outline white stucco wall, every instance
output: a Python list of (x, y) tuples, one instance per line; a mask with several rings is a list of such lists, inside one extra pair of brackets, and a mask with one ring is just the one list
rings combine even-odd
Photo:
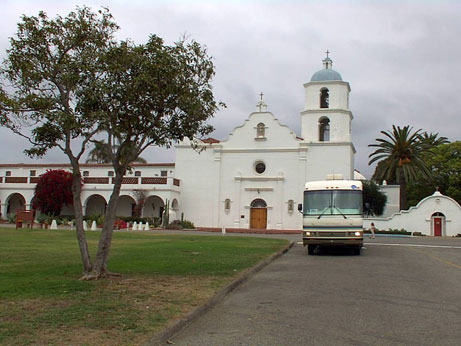
[(212, 225), (217, 224), (217, 211), (219, 203), (219, 192), (220, 162), (215, 160), (214, 146), (210, 145), (205, 145), (206, 150), (199, 152), (192, 149), (189, 141), (185, 141), (176, 147), (176, 174), (181, 180), (180, 212), (184, 212), (184, 218), (193, 222), (197, 226)]
[(309, 82), (304, 84), (305, 92), (305, 110), (314, 109), (320, 109), (320, 99), (321, 89), (326, 88), (329, 90), (329, 108), (336, 109), (349, 109), (349, 92), (351, 91), (349, 83), (342, 81), (324, 81), (320, 82), (314, 81), (316, 82)]
[(439, 192), (435, 192), (434, 194), (425, 198), (419, 202), (417, 206), (411, 208), (394, 214), (388, 218), (370, 218), (364, 220), (364, 228), (369, 228), (372, 221), (376, 228), (385, 230), (392, 229), (404, 229), (411, 232), (419, 232), (429, 236), (434, 235), (432, 215), (435, 213), (442, 213), (445, 217), (445, 221), (442, 228), (442, 236), (455, 236), (461, 233), (461, 208), (457, 202), (451, 198), (443, 195)]
[(328, 174), (342, 174), (343, 179), (353, 179), (354, 175), (353, 169), (354, 165), (354, 153), (355, 151), (351, 143), (325, 143), (323, 144), (308, 144), (307, 160), (305, 168), (306, 170), (306, 181), (325, 180)]
[(386, 195), (387, 199), (387, 200), (383, 213), (380, 217), (389, 217), (395, 213), (398, 213), (400, 210), (400, 186), (398, 185), (380, 185), (379, 187), (380, 191), (384, 193)]

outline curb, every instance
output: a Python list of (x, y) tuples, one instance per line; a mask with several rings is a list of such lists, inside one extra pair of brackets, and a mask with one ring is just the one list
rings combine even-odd
[(287, 252), (294, 244), (294, 242), (290, 242), (290, 244), (276, 253), (246, 271), (228, 285), (220, 290), (212, 297), (202, 305), (194, 309), (176, 322), (172, 326), (168, 327), (154, 336), (143, 345), (146, 346), (162, 345), (167, 343), (169, 338), (183, 330), (190, 322), (203, 314), (219, 302), (240, 285), (244, 283), (251, 277), (272, 262)]

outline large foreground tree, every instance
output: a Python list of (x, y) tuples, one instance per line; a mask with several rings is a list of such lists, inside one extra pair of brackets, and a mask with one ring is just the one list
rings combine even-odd
[(24, 152), (32, 157), (43, 157), (49, 149), (58, 148), (67, 156), (71, 164), (73, 177), (72, 191), (76, 222), (77, 237), (83, 264), (83, 272), (87, 273), (93, 270), (83, 227), (83, 218), (81, 198), (81, 175), (79, 162), (90, 139), (99, 131), (98, 118), (93, 114), (81, 112), (82, 99), (86, 97), (85, 90), (92, 80), (100, 78), (104, 72), (101, 68), (102, 55), (115, 43), (113, 36), (118, 27), (112, 20), (111, 14), (105, 9), (95, 13), (86, 7), (78, 8), (64, 18), (59, 16), (51, 20), (43, 11), (37, 16), (23, 16), (15, 36), (10, 39), (10, 47), (7, 51), (7, 57), (1, 67), (2, 84), (0, 91), (0, 123), (19, 135), (25, 137), (31, 142), (32, 146)]
[(107, 53), (104, 62), (105, 76), (93, 82), (86, 88), (85, 101), (82, 106), (86, 113), (95, 115), (100, 121), (100, 128), (106, 135), (106, 140), (93, 142), (106, 149), (104, 151), (114, 168), (114, 188), (106, 209), (104, 226), (92, 272), (88, 277), (99, 277), (107, 271), (107, 261), (112, 238), (115, 213), (123, 177), (144, 150), (153, 145), (170, 147), (173, 143), (188, 137), (192, 139), (197, 136), (204, 136), (214, 129), (205, 122), (216, 112), (218, 105), (214, 99), (210, 82), (214, 74), (214, 66), (205, 48), (195, 42), (180, 41), (171, 46), (166, 46), (161, 38), (152, 35), (146, 44), (138, 45), (128, 41), (122, 42)]
[(392, 131), (380, 131), (385, 137), (376, 139), (377, 144), (370, 144), (369, 147), (378, 148), (368, 156), (371, 158), (369, 165), (378, 162), (372, 179), (379, 183), (385, 180), (398, 183), (400, 186), (400, 209), (407, 209), (406, 186), (408, 182), (414, 181), (419, 177), (430, 179), (431, 173), (422, 157), (423, 153), (429, 150), (429, 146), (421, 140), (421, 130), (414, 131), (410, 126), (401, 127), (393, 125)]
[[(212, 93), (211, 80), (214, 75), (214, 66), (205, 49), (196, 42), (180, 41), (171, 46), (166, 46), (158, 36), (151, 36), (146, 44), (138, 45), (131, 42), (114, 42), (112, 35), (117, 26), (113, 23), (107, 10), (100, 12), (99, 17), (86, 8), (71, 13), (68, 17), (50, 21), (43, 12), (37, 17), (23, 17), (17, 38), (12, 40), (12, 47), (8, 52), (8, 58), (3, 68), (4, 77), (12, 86), (2, 89), (1, 115), (3, 123), (17, 133), (27, 137), (17, 124), (31, 124), (32, 134), (29, 138), (34, 145), (27, 152), (31, 155), (43, 156), (49, 148), (58, 147), (68, 156), (72, 164), (74, 178), (79, 184), (73, 186), (75, 212), (80, 246), (87, 249), (81, 253), (84, 264), (84, 279), (95, 279), (106, 276), (116, 210), (123, 177), (132, 164), (145, 149), (152, 145), (169, 146), (185, 137), (192, 138), (208, 134), (213, 128), (205, 122), (219, 108)], [(106, 210), (104, 223), (95, 260), (91, 262), (84, 237), (80, 194), (80, 177), (79, 161), (90, 141), (106, 148), (115, 173), (113, 190)], [(72, 143), (76, 138), (79, 142), (78, 151), (74, 155)], [(95, 139), (95, 133), (106, 136), (106, 141)], [(92, 32), (100, 33), (99, 40), (92, 40)]]

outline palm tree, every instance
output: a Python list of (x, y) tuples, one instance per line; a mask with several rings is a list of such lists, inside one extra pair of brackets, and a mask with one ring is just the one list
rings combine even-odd
[(431, 172), (422, 157), (422, 154), (431, 149), (421, 141), (420, 129), (412, 133), (412, 127), (407, 125), (402, 128), (398, 126), (392, 125), (392, 132), (388, 131), (380, 131), (386, 138), (376, 138), (377, 144), (370, 144), (369, 147), (379, 148), (369, 155), (370, 160), (369, 165), (375, 162), (378, 162), (372, 179), (378, 182), (385, 180), (396, 182), (400, 185), (400, 208), (405, 210), (407, 206), (406, 195), (406, 184), (417, 179), (416, 177), (431, 178)]
[[(105, 141), (94, 141), (94, 147), (89, 153), (87, 158), (86, 163), (111, 163), (113, 155), (112, 150), (113, 148), (116, 152), (118, 144), (114, 144), (112, 149)], [(146, 159), (139, 157), (132, 162), (134, 163), (147, 163)]]
[(88, 157), (86, 161), (86, 163), (108, 163), (112, 162), (111, 160), (112, 156), (111, 152), (111, 148), (104, 141), (102, 142), (94, 142), (94, 146), (92, 150), (89, 152)]
[(447, 138), (443, 136), (439, 136), (439, 134), (437, 133), (431, 133), (425, 132), (421, 134), (420, 133), (419, 139), (421, 142), (431, 148), (438, 146), (442, 144), (446, 144), (450, 143), (448, 139)]

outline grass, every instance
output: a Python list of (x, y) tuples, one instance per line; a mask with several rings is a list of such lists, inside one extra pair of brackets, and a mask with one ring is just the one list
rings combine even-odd
[[(77, 243), (74, 232), (60, 231), (0, 228), (0, 344), (60, 344), (101, 345), (142, 344), (151, 336), (173, 321), (205, 301), (224, 285), (245, 269), (252, 266), (287, 244), (285, 240), (239, 237), (172, 235), (160, 235), (149, 233), (116, 232), (114, 236), (109, 264), (109, 270), (124, 274), (121, 278), (87, 282), (79, 280), (82, 269)], [(91, 254), (96, 251), (100, 232), (88, 232), (87, 236)]]

